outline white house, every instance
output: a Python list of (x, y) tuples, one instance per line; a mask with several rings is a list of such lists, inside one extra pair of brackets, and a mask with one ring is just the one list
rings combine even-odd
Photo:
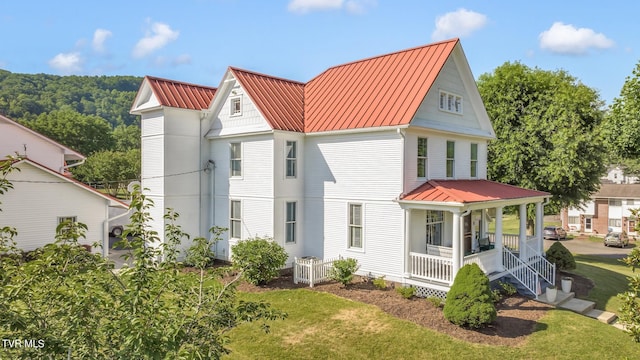
[[(0, 154), (18, 156), (13, 165), (16, 169), (7, 178), (14, 187), (0, 197), (0, 225), (14, 227), (19, 233), (14, 239), (19, 247), (25, 251), (32, 250), (54, 241), (56, 227), (61, 221), (69, 219), (87, 224), (88, 229), (85, 239), (80, 243), (90, 245), (96, 242), (107, 245), (109, 241), (108, 233), (109, 207), (127, 208), (126, 204), (72, 178), (66, 170), (71, 166), (78, 166), (86, 159), (83, 155), (40, 134), (6, 117), (0, 115)], [(104, 246), (105, 255), (108, 250), (108, 246)]]
[[(470, 262), (478, 263), (493, 280), (510, 273), (536, 294), (539, 274), (555, 282), (543, 254), (541, 241), (543, 204), (550, 194), (486, 180), (487, 143), (496, 138), (460, 43), (454, 39), (332, 67), (305, 83), (229, 67), (217, 89), (146, 76), (130, 111), (142, 117), (142, 184), (156, 204), (154, 229), (163, 232), (162, 209), (169, 207), (182, 214), (181, 224), (189, 233), (206, 236), (206, 230), (215, 225), (230, 228), (215, 249), (217, 257), (229, 260), (231, 248), (239, 240), (255, 236), (271, 236), (286, 249), (291, 257), (314, 256), (320, 258), (355, 257), (361, 266), (360, 272), (418, 286), (424, 294), (447, 291), (459, 267)], [(536, 234), (528, 237), (523, 215), (519, 234), (502, 234), (502, 212), (505, 206), (516, 205), (524, 216), (527, 203), (536, 205)], [(488, 233), (488, 223), (495, 220), (495, 233)]]

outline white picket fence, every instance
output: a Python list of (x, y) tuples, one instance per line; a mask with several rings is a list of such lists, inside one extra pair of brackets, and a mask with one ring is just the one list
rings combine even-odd
[(294, 284), (302, 283), (309, 284), (311, 288), (316, 284), (329, 280), (329, 273), (335, 260), (342, 259), (342, 255), (338, 257), (330, 259), (318, 259), (314, 257), (304, 258), (294, 258), (294, 264), (293, 268), (294, 272)]

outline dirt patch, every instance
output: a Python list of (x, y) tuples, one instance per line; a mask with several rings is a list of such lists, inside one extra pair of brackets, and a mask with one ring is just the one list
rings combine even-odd
[[(352, 284), (346, 288), (340, 284), (333, 282), (318, 284), (312, 290), (330, 293), (348, 299), (374, 305), (389, 314), (398, 318), (410, 321), (422, 326), (468, 342), (484, 344), (511, 346), (517, 346), (526, 340), (527, 336), (534, 332), (539, 319), (552, 307), (519, 295), (502, 299), (496, 306), (498, 313), (497, 319), (487, 328), (476, 330), (462, 328), (452, 324), (444, 318), (442, 310), (423, 298), (403, 299), (394, 289), (382, 290), (377, 289), (371, 282), (357, 277)], [(292, 275), (284, 275), (264, 286), (255, 286), (245, 283), (239, 285), (239, 290), (247, 292), (258, 292), (282, 289), (304, 288), (309, 286), (302, 284), (294, 285)], [(588, 279), (577, 275), (561, 273), (561, 276), (567, 275), (573, 278), (573, 290), (578, 298), (586, 296), (593, 287), (593, 283)], [(376, 324), (372, 324), (373, 319), (359, 312), (346, 311), (336, 314), (336, 320), (356, 319), (365, 328), (374, 329)]]

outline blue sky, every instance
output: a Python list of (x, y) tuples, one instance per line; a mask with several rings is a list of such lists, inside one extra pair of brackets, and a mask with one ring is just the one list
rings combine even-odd
[(610, 104), (640, 59), (639, 4), (634, 1), (511, 1), (337, 0), (169, 0), (49, 1), (0, 1), (0, 68), (16, 73), (42, 73), (62, 75), (149, 75), (217, 87), (226, 68), (233, 66), (305, 82), (330, 66), (459, 36), (475, 77), (493, 70), (507, 61), (519, 61), (529, 66), (549, 70), (564, 69), (587, 85), (598, 90), (603, 100)]

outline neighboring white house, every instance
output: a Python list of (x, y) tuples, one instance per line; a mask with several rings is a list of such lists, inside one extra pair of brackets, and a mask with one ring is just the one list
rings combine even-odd
[[(542, 230), (543, 204), (550, 194), (486, 180), (487, 143), (496, 138), (460, 43), (454, 39), (332, 67), (305, 83), (229, 67), (217, 89), (146, 76), (130, 111), (142, 117), (142, 185), (155, 203), (153, 229), (163, 233), (162, 209), (170, 207), (182, 215), (179, 222), (192, 236), (206, 236), (209, 228), (215, 225), (230, 228), (215, 248), (217, 258), (229, 259), (232, 246), (240, 240), (255, 236), (271, 236), (286, 249), (292, 262), (294, 257), (313, 256), (320, 258), (355, 257), (361, 266), (359, 272), (419, 286), (426, 293), (434, 291), (446, 292), (461, 265), (475, 261), (493, 280), (510, 272), (536, 294), (539, 274), (554, 282), (543, 254)], [(502, 212), (505, 206), (516, 205), (524, 216), (527, 203), (536, 205), (535, 236), (527, 236), (524, 217), (518, 234), (502, 234)], [(488, 233), (490, 221), (495, 221), (495, 233)]]
[[(123, 208), (127, 208), (126, 204), (72, 178), (67, 170), (70, 166), (79, 165), (85, 160), (84, 156), (6, 117), (0, 115), (0, 154), (18, 156), (13, 165), (16, 169), (7, 178), (14, 187), (0, 197), (0, 225), (15, 227), (19, 234), (14, 238), (20, 248), (27, 251), (40, 247), (55, 240), (55, 231), (59, 222), (68, 219), (86, 224), (88, 228), (85, 239), (80, 243), (90, 245), (97, 242), (108, 246), (108, 223), (110, 206)], [(109, 247), (104, 247), (105, 254)]]
[(624, 170), (619, 166), (609, 166), (607, 173), (602, 179), (604, 183), (627, 184), (631, 184), (638, 183), (638, 179), (639, 179), (637, 175), (631, 175), (625, 174)]

